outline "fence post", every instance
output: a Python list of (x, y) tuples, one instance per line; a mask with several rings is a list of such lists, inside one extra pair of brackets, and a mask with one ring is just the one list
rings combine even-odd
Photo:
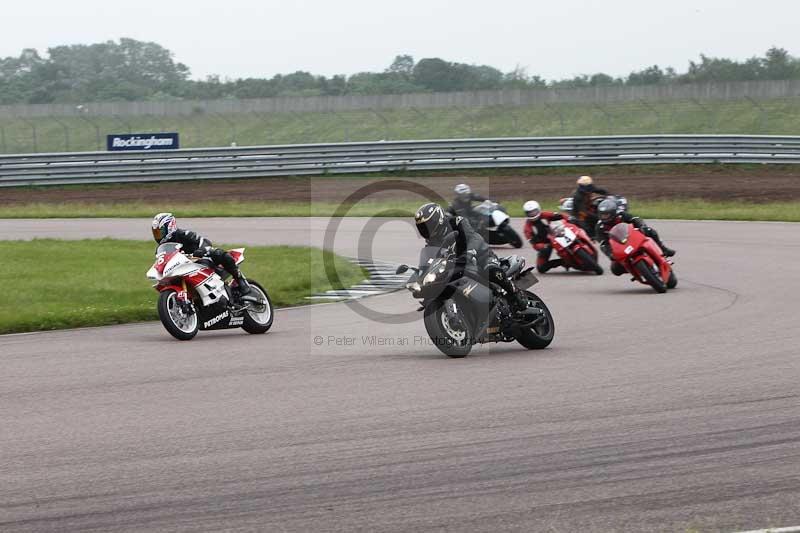
[(604, 108), (598, 103), (594, 102), (591, 106), (597, 109), (606, 117), (607, 123), (607, 131), (609, 135), (613, 135), (613, 115)]
[(308, 142), (307, 135), (313, 131), (313, 125), (299, 112), (293, 111), (288, 112), (294, 116), (296, 116), (299, 121), (304, 125), (304, 129), (300, 136), (304, 137), (300, 140)]
[(93, 127), (95, 131), (96, 143), (96, 147), (97, 151), (102, 150), (101, 143), (100, 128), (95, 122), (88, 118), (88, 109), (82, 105), (79, 105), (75, 107), (78, 112), (78, 117), (83, 120), (89, 123)]
[(505, 106), (501, 104), (500, 109), (504, 112), (509, 109), (512, 128), (511, 136), (518, 136), (517, 132), (519, 131), (519, 127), (518, 118), (515, 112), (515, 108), (510, 106)]
[[(256, 112), (254, 114), (260, 122), (264, 122), (265, 133), (269, 131), (269, 118), (268, 120), (269, 112)], [(263, 142), (258, 144), (269, 144), (269, 140), (265, 137)]]
[(464, 117), (467, 119), (468, 128), (471, 132), (474, 137), (476, 129), (474, 122), (474, 118), (468, 109), (465, 109), (457, 106), (453, 108)]
[(390, 124), (387, 118), (377, 111), (373, 109), (369, 110), (384, 122), (384, 140), (390, 140), (389, 129)]
[(344, 142), (350, 142), (349, 125), (347, 121), (340, 115), (334, 111), (330, 111), (331, 115), (336, 119), (340, 121), (343, 127), (344, 131)]
[(57, 117), (53, 116), (53, 120), (60, 125), (63, 131), (64, 135), (65, 151), (68, 152), (70, 151), (70, 142), (69, 129), (67, 125)]
[(21, 121), (28, 125), (31, 129), (31, 135), (33, 146), (33, 152), (38, 154), (38, 142), (37, 129), (35, 123), (23, 117), (18, 117)]
[[(188, 126), (194, 129), (197, 133), (196, 137), (191, 135), (186, 134), (187, 128), (183, 135), (183, 139), (181, 139), (181, 146), (186, 148), (188, 144), (192, 144), (196, 147), (203, 147), (202, 128), (198, 128), (194, 120), (194, 114), (182, 116), (182, 120), (185, 122), (188, 122)], [(197, 141), (195, 144), (195, 137)]]
[(235, 123), (220, 113), (212, 113), (218, 117), (229, 125), (231, 133), (231, 142), (230, 140), (231, 146), (236, 145), (236, 137), (237, 135)]
[(653, 106), (644, 100), (639, 98), (639, 102), (646, 108), (651, 111), (656, 115), (657, 121), (657, 128), (659, 133), (663, 133), (663, 125), (660, 112)]
[(766, 121), (766, 111), (757, 101), (750, 97), (747, 94), (744, 98), (752, 104), (759, 112), (759, 128), (758, 126), (759, 133), (764, 133)]
[(718, 133), (714, 114), (712, 110), (705, 106), (695, 98), (692, 98), (691, 101), (693, 103), (706, 113), (709, 117), (712, 132)]
[(117, 115), (113, 115), (112, 117), (119, 122), (127, 129), (127, 133), (130, 134), (132, 133), (132, 129), (130, 123), (122, 118), (121, 116)]
[(561, 111), (557, 108), (551, 104), (547, 102), (544, 103), (545, 108), (549, 110), (557, 115), (559, 119), (561, 131), (561, 135), (564, 136), (565, 134), (565, 123), (563, 115)]

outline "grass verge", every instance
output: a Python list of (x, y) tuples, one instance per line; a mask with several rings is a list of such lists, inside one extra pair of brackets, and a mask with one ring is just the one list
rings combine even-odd
[[(30, 241), (0, 241), (0, 254), (9, 260), (8, 267), (0, 270), (0, 285), (15, 288), (0, 303), (0, 334), (114, 324), (157, 319), (156, 305), (157, 295), (144, 275), (153, 261), (154, 247), (151, 242), (104, 239), (100, 240), (66, 241), (42, 239)], [(334, 255), (334, 264), (342, 286), (334, 286), (328, 281), (323, 264), (323, 253), (318, 248), (275, 246), (271, 247), (247, 247), (243, 272), (264, 285), (276, 306), (285, 306), (305, 303), (304, 297), (316, 292), (352, 285), (365, 278), (362, 270), (343, 258)]]
[(551, 105), (515, 106), (489, 106), (465, 108), (399, 109), (381, 110), (379, 114), (367, 109), (335, 112), (219, 114), (215, 113), (199, 113), (183, 116), (129, 116), (123, 120), (115, 116), (71, 117), (37, 117), (3, 120), (4, 135), (0, 144), (0, 152), (11, 153), (102, 150), (101, 142), (107, 134), (124, 132), (175, 131), (180, 133), (182, 147), (229, 146), (233, 140), (240, 146), (269, 144), (449, 138), (679, 133), (797, 134), (800, 114), (797, 98), (761, 100), (757, 103), (747, 100), (670, 101), (587, 103), (559, 103)]
[[(321, 202), (253, 202), (225, 201), (171, 205), (144, 202), (114, 203), (29, 204), (0, 207), (0, 218), (150, 218), (154, 213), (168, 210), (181, 217), (289, 217), (330, 216), (336, 215), (369, 217), (382, 216), (412, 216), (420, 204), (420, 200), (398, 200), (396, 201), (362, 202), (343, 212), (340, 204)], [(757, 203), (737, 201), (711, 201), (696, 199), (654, 200), (641, 200), (631, 199), (631, 211), (644, 218), (676, 219), (800, 222), (800, 202), (777, 202)], [(502, 200), (512, 216), (522, 216), (521, 206), (524, 199)], [(558, 204), (556, 199), (540, 199), (545, 208), (555, 209)]]

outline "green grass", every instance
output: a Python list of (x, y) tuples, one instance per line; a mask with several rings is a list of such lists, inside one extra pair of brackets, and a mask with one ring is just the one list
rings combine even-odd
[[(245, 202), (220, 202), (163, 205), (137, 202), (110, 204), (33, 204), (9, 206), (0, 206), (0, 218), (150, 218), (153, 213), (168, 209), (180, 217), (237, 217), (332, 216), (340, 212), (340, 205), (335, 203)], [(696, 199), (654, 200), (641, 200), (631, 199), (631, 212), (646, 218), (714, 220), (766, 221), (800, 222), (800, 202), (778, 202), (756, 203), (733, 201), (711, 201)], [(420, 200), (398, 200), (381, 202), (361, 202), (346, 212), (346, 216), (412, 216), (420, 204)], [(502, 200), (512, 216), (523, 216), (521, 206), (524, 199)], [(554, 210), (557, 206), (557, 199), (540, 199), (545, 208)]]
[(800, 98), (759, 101), (760, 109), (749, 101), (681, 101), (659, 102), (627, 102), (600, 104), (558, 104), (550, 106), (504, 107), (410, 110), (365, 111), (220, 115), (200, 113), (188, 116), (91, 117), (31, 118), (26, 121), (9, 119), (0, 124), (0, 153), (14, 153), (105, 150), (105, 135), (113, 133), (167, 131), (179, 131), (182, 147), (229, 146), (234, 140), (239, 146), (269, 144), (478, 137), (685, 133), (800, 134)]
[[(65, 241), (48, 239), (29, 241), (0, 241), (0, 254), (7, 259), (7, 266), (0, 270), (0, 285), (14, 288), (0, 302), (0, 334), (114, 324), (157, 319), (156, 306), (157, 294), (144, 275), (153, 262), (154, 247), (152, 242), (103, 239), (99, 240)], [(334, 255), (334, 265), (341, 281), (341, 286), (332, 286), (325, 273), (322, 252), (316, 248), (276, 246), (272, 247), (247, 247), (243, 270), (249, 277), (262, 283), (277, 307), (306, 303), (305, 297), (312, 293), (354, 284), (365, 278), (362, 270), (343, 258)]]

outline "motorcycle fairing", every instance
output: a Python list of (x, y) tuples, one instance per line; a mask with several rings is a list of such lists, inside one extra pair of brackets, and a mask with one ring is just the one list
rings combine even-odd
[(554, 250), (564, 262), (564, 266), (581, 268), (585, 266), (577, 254), (578, 250), (583, 250), (596, 260), (598, 256), (597, 251), (591, 243), (591, 240), (585, 230), (579, 226), (565, 221), (555, 221), (552, 226), (552, 231), (549, 238)]
[(638, 229), (629, 224), (622, 223), (616, 225), (609, 233), (609, 242), (611, 246), (614, 260), (624, 265), (627, 271), (638, 281), (646, 283), (641, 277), (634, 265), (640, 261), (646, 262), (649, 268), (657, 267), (660, 276), (665, 284), (669, 280), (671, 269), (670, 265), (663, 256), (663, 252), (657, 244)]
[[(201, 330), (218, 330), (241, 326), (241, 317), (237, 317), (232, 314), (228, 308), (227, 303), (227, 299), (222, 300), (209, 306), (205, 306), (197, 309), (197, 313), (199, 322), (199, 326)], [(230, 323), (238, 321), (238, 324), (234, 325)]]
[(454, 290), (451, 297), (461, 311), (467, 323), (471, 339), (478, 339), (485, 331), (494, 315), (491, 311), (493, 296), (492, 290), (481, 282), (471, 277), (463, 277), (451, 283)]
[(245, 248), (235, 248), (237, 249), (232, 249), (227, 252), (232, 256), (234, 260), (236, 265), (238, 265), (243, 262), (245, 258), (244, 256)]
[(494, 224), (497, 227), (501, 226), (504, 223), (510, 219), (509, 215), (500, 210), (496, 210), (491, 213), (491, 217)]
[(201, 298), (204, 306), (210, 306), (227, 300), (225, 288), (225, 284), (221, 277), (209, 269), (204, 269), (199, 273), (186, 279), (194, 288), (197, 293)]

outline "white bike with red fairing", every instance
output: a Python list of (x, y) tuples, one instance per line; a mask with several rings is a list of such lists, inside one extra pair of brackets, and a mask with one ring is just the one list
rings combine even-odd
[[(259, 283), (248, 279), (252, 289), (245, 295), (240, 295), (237, 288), (226, 282), (227, 273), (207, 258), (198, 259), (187, 256), (179, 243), (164, 243), (157, 248), (155, 262), (147, 273), (147, 277), (157, 283), (153, 287), (159, 292), (158, 311), (159, 317), (166, 330), (174, 337), (180, 340), (190, 340), (201, 330), (241, 328), (251, 334), (261, 334), (269, 330), (273, 322), (274, 308), (267, 292)], [(237, 265), (243, 262), (245, 249), (241, 248), (228, 251)]]

